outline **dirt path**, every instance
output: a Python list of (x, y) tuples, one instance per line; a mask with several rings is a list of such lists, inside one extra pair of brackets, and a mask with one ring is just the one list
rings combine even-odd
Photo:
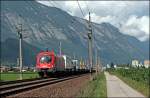
[(108, 74), (110, 73), (105, 72), (106, 79), (107, 85), (107, 96), (110, 97), (137, 97), (135, 98), (140, 97), (144, 97), (144, 96), (132, 88), (126, 84), (121, 80), (117, 77), (113, 75)]

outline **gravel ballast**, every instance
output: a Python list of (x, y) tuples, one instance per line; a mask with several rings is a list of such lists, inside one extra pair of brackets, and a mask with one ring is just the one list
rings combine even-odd
[(16, 98), (29, 97), (40, 97), (38, 98), (45, 97), (43, 98), (47, 97), (45, 98), (54, 97), (75, 97), (78, 93), (82, 87), (84, 87), (89, 80), (90, 80), (90, 78), (89, 74), (85, 75), (84, 75), (80, 77), (68, 80), (58, 83), (45, 86), (35, 89), (27, 91), (13, 95), (7, 97), (7, 98), (18, 97)]

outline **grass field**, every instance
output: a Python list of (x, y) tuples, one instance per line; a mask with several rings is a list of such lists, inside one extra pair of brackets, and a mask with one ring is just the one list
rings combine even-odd
[[(4, 73), (0, 73), (0, 80), (3, 81), (8, 81), (19, 80), (19, 76), (20, 74), (16, 72), (6, 72)], [(37, 72), (23, 72), (22, 76), (23, 74), (23, 79), (28, 79), (40, 77), (39, 76)]]
[(91, 98), (96, 97), (100, 98), (105, 97), (107, 97), (107, 92), (106, 83), (106, 79), (104, 73), (102, 73), (104, 72), (100, 73), (96, 76), (94, 80), (90, 81), (85, 88), (83, 88), (77, 96), (78, 97), (90, 97)]

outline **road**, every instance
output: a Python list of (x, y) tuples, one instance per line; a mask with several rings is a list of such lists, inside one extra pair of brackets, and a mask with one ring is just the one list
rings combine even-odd
[(110, 97), (137, 97), (135, 98), (140, 97), (144, 97), (144, 96), (129, 86), (117, 77), (113, 75), (108, 74), (110, 73), (105, 72), (106, 79), (107, 85), (107, 96)]

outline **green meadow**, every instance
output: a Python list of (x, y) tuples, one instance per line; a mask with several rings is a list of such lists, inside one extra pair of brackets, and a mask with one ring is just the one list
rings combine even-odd
[[(4, 73), (0, 73), (0, 81), (10, 81), (19, 80), (20, 79), (19, 76), (20, 78), (20, 73), (18, 72), (2, 72)], [(23, 79), (27, 79), (38, 78), (39, 76), (37, 72), (23, 72), (22, 75)]]
[(78, 97), (85, 97), (89, 98), (87, 97), (92, 98), (106, 98), (107, 96), (106, 80), (104, 73), (105, 72), (100, 72), (102, 73), (98, 73), (98, 75), (94, 77), (94, 79), (88, 82), (88, 83), (85, 88), (83, 88), (77, 96)]

